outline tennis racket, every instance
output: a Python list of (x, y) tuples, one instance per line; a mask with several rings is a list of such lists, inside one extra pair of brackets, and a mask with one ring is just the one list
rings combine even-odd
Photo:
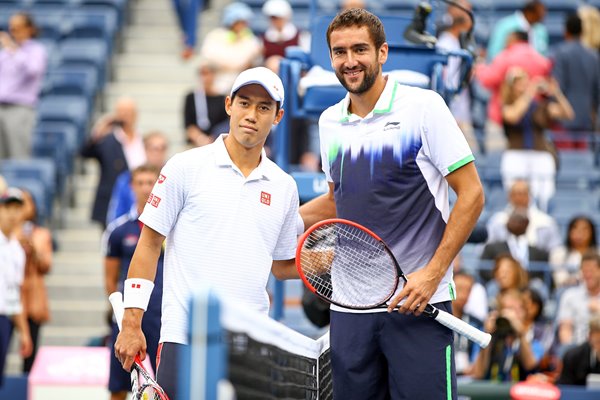
[[(296, 254), (296, 266), (305, 285), (315, 294), (326, 301), (345, 308), (362, 310), (384, 307), (397, 290), (401, 278), (405, 283), (407, 280), (391, 250), (377, 235), (368, 229), (354, 222), (342, 219), (328, 219), (311, 226), (300, 238)], [(490, 343), (491, 335), (475, 328), (453, 315), (428, 304), (424, 313), (450, 329), (466, 337), (484, 348)]]
[[(143, 365), (139, 355), (136, 355), (131, 371), (132, 398), (135, 400), (169, 400), (168, 396), (161, 387), (151, 376)], [(124, 311), (123, 298), (121, 292), (114, 292), (109, 296), (109, 300), (112, 306), (116, 321), (120, 332)]]

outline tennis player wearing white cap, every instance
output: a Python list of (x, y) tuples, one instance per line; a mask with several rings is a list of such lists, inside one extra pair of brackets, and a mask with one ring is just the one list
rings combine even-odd
[(188, 304), (192, 290), (208, 283), (224, 298), (235, 300), (240, 306), (268, 313), (269, 303), (266, 286), (270, 271), (279, 279), (298, 278), (293, 261), (296, 243), (296, 226), (299, 203), (296, 185), (292, 178), (266, 157), (263, 147), (272, 126), (279, 123), (283, 115), (284, 88), (278, 76), (266, 68), (259, 67), (244, 71), (236, 79), (232, 90), (224, 104), (230, 119), (230, 130), (211, 144), (175, 155), (164, 167), (139, 219), (144, 225), (124, 286), (125, 313), (122, 330), (117, 339), (115, 353), (125, 369), (129, 370), (137, 353), (145, 357), (146, 345), (140, 324), (150, 296), (161, 246), (166, 237), (163, 294), (161, 339), (157, 359), (157, 380), (172, 400), (176, 399), (177, 371), (177, 354), (181, 346), (187, 343)]

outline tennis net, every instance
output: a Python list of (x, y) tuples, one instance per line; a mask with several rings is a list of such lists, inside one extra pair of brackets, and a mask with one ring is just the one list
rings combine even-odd
[[(266, 316), (236, 305), (219, 302), (218, 317), (210, 318), (203, 314), (191, 322), (191, 339), (192, 347), (204, 340), (207, 346), (201, 351), (192, 351), (190, 362), (192, 366), (199, 356), (206, 358), (205, 371), (207, 375), (206, 385), (211, 385), (210, 379), (219, 386), (215, 393), (225, 385), (232, 393), (224, 395), (222, 392), (213, 396), (217, 399), (256, 400), (273, 400), (277, 399), (294, 400), (329, 400), (333, 398), (329, 354), (329, 337), (327, 333), (317, 340), (307, 337)], [(189, 393), (198, 393), (202, 390), (195, 389), (199, 373), (191, 372), (189, 383), (192, 387)], [(197, 306), (192, 305), (192, 315), (197, 313)], [(198, 325), (198, 321), (208, 321), (204, 327)], [(220, 376), (211, 378), (207, 376), (216, 372)], [(208, 394), (205, 398), (210, 399), (212, 395)]]

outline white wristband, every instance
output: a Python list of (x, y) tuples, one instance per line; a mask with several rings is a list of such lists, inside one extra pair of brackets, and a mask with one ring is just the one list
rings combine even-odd
[(146, 311), (154, 285), (152, 281), (146, 279), (134, 278), (126, 279), (124, 283), (124, 308), (138, 308)]
[(305, 230), (305, 227), (303, 219), (300, 214), (298, 214), (297, 221), (297, 234), (298, 236), (303, 234)]

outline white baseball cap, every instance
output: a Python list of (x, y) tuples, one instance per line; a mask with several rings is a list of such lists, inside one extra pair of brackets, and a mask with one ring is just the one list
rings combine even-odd
[(279, 103), (281, 108), (283, 107), (284, 99), (284, 91), (283, 84), (279, 76), (269, 69), (265, 67), (257, 67), (248, 69), (240, 73), (235, 80), (229, 96), (233, 96), (233, 93), (237, 92), (241, 87), (252, 84), (259, 84), (268, 92), (272, 99)]
[(293, 11), (289, 3), (285, 0), (269, 0), (263, 5), (262, 10), (263, 14), (269, 17), (275, 17), (291, 19)]

